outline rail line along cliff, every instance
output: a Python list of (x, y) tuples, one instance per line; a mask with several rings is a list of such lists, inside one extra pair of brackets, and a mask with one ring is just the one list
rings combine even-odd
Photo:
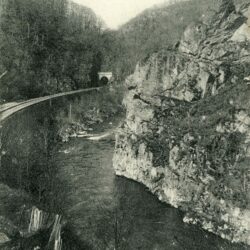
[(116, 174), (135, 180), (147, 186), (151, 192), (158, 196), (160, 200), (184, 211), (186, 215), (184, 219), (186, 222), (198, 224), (204, 228), (234, 242), (241, 242), (250, 245), (250, 67), (250, 4), (235, 7), (232, 1), (222, 1), (221, 9), (211, 17), (203, 15), (198, 23), (191, 24), (186, 29), (180, 42), (173, 48), (153, 54), (138, 64), (133, 75), (127, 79), (128, 90), (124, 102), (127, 112), (125, 121), (118, 130), (116, 137), (116, 147), (113, 159)]

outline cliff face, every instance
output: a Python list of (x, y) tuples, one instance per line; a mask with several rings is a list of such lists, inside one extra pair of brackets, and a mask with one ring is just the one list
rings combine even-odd
[(172, 50), (156, 53), (138, 64), (134, 74), (127, 79), (128, 91), (124, 101), (127, 111), (126, 120), (117, 133), (116, 140), (116, 146), (113, 162), (117, 175), (124, 176), (145, 184), (162, 201), (179, 208), (186, 212), (185, 222), (199, 224), (206, 229), (232, 241), (250, 244), (250, 112), (250, 30), (249, 26), (250, 8), (246, 5), (236, 9), (232, 2), (224, 1), (219, 12), (210, 18), (203, 16), (200, 23), (192, 24), (187, 28), (180, 43)]

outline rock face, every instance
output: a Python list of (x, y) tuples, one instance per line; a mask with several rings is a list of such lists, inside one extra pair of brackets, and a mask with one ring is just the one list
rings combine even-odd
[(236, 10), (231, 1), (222, 1), (224, 6), (213, 17), (204, 19), (198, 24), (192, 24), (187, 28), (177, 49), (156, 53), (138, 64), (134, 74), (127, 79), (128, 91), (124, 101), (127, 110), (126, 119), (116, 134), (116, 147), (113, 160), (115, 170), (117, 175), (124, 176), (145, 184), (162, 201), (179, 208), (186, 212), (185, 222), (200, 224), (204, 228), (234, 242), (242, 242), (250, 245), (250, 97), (249, 77), (250, 73), (250, 41), (248, 27), (250, 10), (249, 6), (242, 6)]

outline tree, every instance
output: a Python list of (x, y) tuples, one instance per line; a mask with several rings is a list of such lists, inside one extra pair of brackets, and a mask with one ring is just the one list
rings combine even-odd
[(79, 6), (66, 0), (10, 0), (1, 5), (0, 9), (2, 14), (0, 24), (1, 30), (0, 34), (1, 44), (0, 73), (8, 71), (7, 76), (0, 79), (0, 85), (1, 89), (0, 98), (8, 100), (30, 98), (59, 92), (88, 87), (96, 83), (97, 71), (100, 69), (103, 55), (100, 51), (101, 44), (102, 23), (90, 9)]

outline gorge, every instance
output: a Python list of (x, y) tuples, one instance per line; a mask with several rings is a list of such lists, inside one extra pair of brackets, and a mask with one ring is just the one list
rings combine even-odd
[[(154, 250), (202, 250), (247, 250), (250, 246), (250, 135), (250, 2), (241, 0), (204, 0), (176, 1), (171, 5), (157, 7), (147, 10), (116, 31), (104, 30), (102, 24), (91, 10), (65, 1), (33, 0), (29, 8), (29, 1), (12, 0), (1, 24), (0, 41), (1, 49), (0, 70), (6, 72), (0, 82), (0, 196), (0, 249), (7, 250), (64, 250), (98, 249), (133, 250), (137, 249)], [(13, 36), (13, 51), (3, 52), (10, 47), (6, 40)], [(17, 29), (13, 32), (16, 23), (25, 29), (25, 34)], [(102, 87), (100, 79), (105, 76), (109, 83)], [(52, 26), (54, 18), (58, 20), (57, 27)], [(15, 19), (8, 18), (14, 9)], [(21, 47), (18, 41), (20, 37), (22, 41)], [(40, 58), (42, 51), (46, 53)]]

